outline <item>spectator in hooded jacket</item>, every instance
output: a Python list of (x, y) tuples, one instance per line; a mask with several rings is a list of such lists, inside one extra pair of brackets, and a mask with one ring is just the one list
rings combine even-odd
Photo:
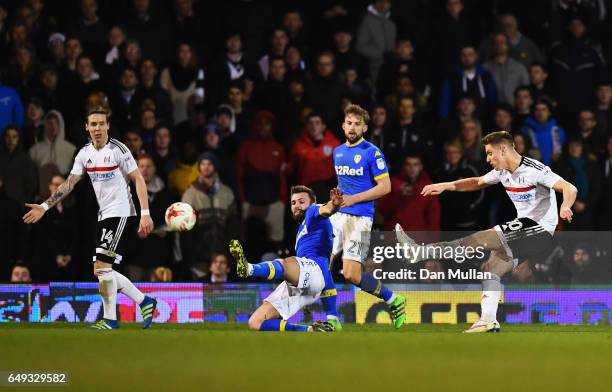
[(555, 160), (560, 157), (564, 145), (566, 140), (566, 134), (564, 129), (558, 126), (556, 120), (552, 115), (552, 108), (550, 102), (544, 99), (540, 99), (534, 106), (534, 112), (533, 117), (527, 118), (521, 130), (530, 140), (532, 146), (538, 149), (541, 153), (541, 160), (545, 165), (550, 165), (551, 161)]
[(334, 187), (336, 181), (336, 177), (333, 160), (333, 149), (338, 146), (340, 142), (327, 127), (322, 117), (316, 113), (311, 113), (307, 118), (306, 127), (301, 136), (292, 148), (289, 158), (291, 171), (295, 174), (295, 179), (294, 183), (305, 185), (314, 191), (318, 200), (325, 200), (329, 195), (330, 189)]
[(287, 186), (285, 174), (285, 151), (283, 146), (274, 139), (275, 119), (272, 113), (265, 111), (261, 111), (256, 115), (253, 124), (251, 137), (244, 141), (239, 147), (236, 162), (236, 173), (239, 197), (242, 204), (243, 219), (253, 216), (265, 222), (269, 231), (269, 239), (274, 242), (282, 242), (284, 226), (283, 220), (284, 214), (284, 204), (287, 199)]
[(73, 144), (65, 140), (65, 128), (64, 119), (61, 113), (55, 110), (51, 110), (45, 115), (44, 126), (44, 139), (32, 146), (29, 152), (31, 158), (38, 168), (48, 163), (54, 164), (62, 174), (68, 173), (72, 167), (72, 163), (76, 148)]
[(440, 230), (440, 205), (437, 197), (424, 197), (419, 194), (424, 186), (432, 183), (428, 173), (423, 170), (423, 163), (418, 155), (409, 154), (405, 156), (401, 172), (391, 178), (391, 193), (385, 196), (378, 205), (379, 212), (385, 217), (384, 229), (390, 231), (394, 230), (395, 224), (399, 223), (405, 231), (429, 231), (436, 232)]
[(11, 125), (5, 129), (0, 142), (0, 176), (3, 180), (5, 189), (7, 196), (22, 205), (26, 202), (33, 202), (37, 187), (37, 174), (36, 167), (28, 155), (23, 150), (21, 132), (17, 126)]

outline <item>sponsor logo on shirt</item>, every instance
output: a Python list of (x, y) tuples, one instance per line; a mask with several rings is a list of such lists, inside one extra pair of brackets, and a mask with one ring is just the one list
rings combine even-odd
[(508, 192), (509, 196), (512, 201), (517, 202), (529, 202), (533, 200), (535, 195), (533, 195), (535, 194), (530, 192), (518, 193), (512, 193)]
[(336, 164), (335, 168), (336, 174), (339, 175), (359, 176), (363, 176), (364, 174), (364, 169), (365, 168), (361, 167), (357, 169), (344, 165), (342, 166)]
[(111, 180), (116, 176), (115, 172), (111, 171), (112, 172), (90, 172), (90, 177), (92, 182), (105, 182)]

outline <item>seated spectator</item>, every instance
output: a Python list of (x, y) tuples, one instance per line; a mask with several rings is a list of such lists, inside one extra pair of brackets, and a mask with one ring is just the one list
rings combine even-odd
[(24, 264), (18, 263), (13, 266), (11, 270), (10, 281), (12, 283), (32, 283), (32, 277), (30, 272), (30, 268)]
[(383, 58), (385, 54), (393, 51), (393, 45), (395, 44), (397, 35), (395, 22), (390, 17), (391, 0), (374, 0), (368, 7), (362, 20), (358, 28), (356, 36), (356, 51), (365, 57), (369, 61), (371, 79), (376, 81), (380, 69), (383, 63)]
[(51, 110), (44, 116), (44, 140), (37, 143), (30, 148), (29, 153), (30, 157), (39, 168), (47, 163), (52, 163), (58, 168), (61, 174), (65, 174), (69, 172), (72, 167), (73, 159), (75, 154), (76, 148), (73, 144), (65, 140), (65, 125), (63, 116), (59, 111)]
[(339, 141), (327, 127), (320, 114), (312, 113), (308, 116), (306, 128), (302, 135), (293, 147), (289, 155), (290, 169), (295, 176), (295, 183), (307, 186), (315, 192), (317, 200), (327, 200), (330, 189), (334, 187), (336, 182), (336, 174), (334, 169), (333, 156), (333, 150), (340, 145)]
[(197, 57), (189, 43), (180, 43), (177, 48), (176, 59), (173, 65), (163, 70), (160, 77), (160, 86), (170, 94), (173, 110), (173, 118), (176, 125), (188, 118), (187, 107), (188, 101), (192, 95), (196, 96), (199, 102), (204, 101), (204, 81), (205, 77), (204, 70), (199, 66)]
[(132, 154), (135, 159), (140, 155), (145, 152), (145, 144), (141, 134), (138, 130), (134, 129), (130, 129), (125, 132), (124, 141), (125, 144), (128, 148)]
[(287, 84), (285, 79), (286, 71), (286, 65), (283, 57), (277, 56), (279, 57), (269, 57), (269, 70), (267, 80), (260, 85), (256, 91), (256, 100), (260, 109), (271, 111), (277, 119), (282, 113), (283, 108), (290, 97)]
[(514, 128), (513, 119), (513, 114), (512, 107), (507, 104), (498, 104), (494, 112), (494, 116), (492, 128), (497, 131), (506, 131), (512, 134), (518, 133), (518, 128), (515, 132), (513, 129)]
[(0, 177), (3, 181), (6, 195), (21, 205), (27, 202), (33, 202), (38, 185), (36, 167), (28, 155), (23, 151), (20, 131), (18, 127), (9, 125), (4, 131), (0, 145)]
[[(165, 210), (176, 200), (168, 190), (165, 185), (164, 181), (156, 175), (156, 167), (152, 157), (146, 154), (138, 156), (137, 162), (139, 170), (144, 180), (147, 187), (150, 214), (153, 221), (156, 226), (151, 234), (145, 238), (139, 233), (140, 240), (137, 246), (137, 250), (132, 262), (127, 265), (127, 273), (132, 281), (146, 281), (156, 267), (170, 265), (173, 260), (172, 250), (173, 236), (169, 233), (162, 230), (165, 223)], [(136, 210), (140, 212), (140, 207), (136, 193), (134, 188), (132, 194)]]
[(112, 118), (113, 126), (124, 129), (130, 126), (137, 125), (140, 115), (140, 111), (144, 95), (142, 91), (139, 87), (139, 80), (135, 69), (127, 67), (121, 71), (119, 78), (119, 85), (117, 90), (111, 96)]
[(117, 63), (120, 59), (121, 52), (126, 43), (127, 37), (124, 30), (120, 26), (116, 25), (111, 27), (108, 33), (108, 37), (106, 47), (106, 51), (104, 61), (106, 67), (111, 67)]
[(337, 28), (333, 35), (333, 53), (335, 57), (336, 68), (339, 72), (343, 73), (350, 68), (355, 70), (360, 80), (369, 81), (369, 73), (370, 75), (369, 65), (366, 59), (361, 54), (357, 53), (353, 47), (353, 31), (345, 24), (340, 24)]
[(287, 47), (285, 55), (285, 59), (287, 66), (287, 79), (304, 79), (306, 76), (306, 64), (303, 58), (301, 50), (295, 46), (291, 45)]
[(582, 139), (585, 153), (590, 159), (595, 160), (602, 155), (605, 149), (605, 134), (598, 134), (595, 113), (591, 110), (585, 109), (587, 110), (580, 110), (578, 114), (578, 128), (575, 137)]
[(387, 114), (387, 110), (385, 106), (381, 104), (375, 104), (371, 109), (371, 124), (369, 124), (367, 132), (365, 136), (367, 140), (375, 145), (382, 150), (385, 155), (387, 155), (386, 149), (387, 145), (392, 137), (391, 132), (390, 121)]
[[(78, 220), (77, 216), (79, 212), (73, 195), (69, 195), (46, 213), (45, 218), (32, 227), (30, 238), (31, 247), (28, 259), (35, 268), (37, 280), (48, 281), (74, 281), (78, 270), (77, 261), (78, 248), (81, 235), (78, 229)], [(52, 177), (47, 186), (50, 195), (65, 181), (64, 177), (57, 175)]]
[(409, 154), (405, 157), (400, 173), (391, 178), (391, 192), (382, 198), (378, 205), (378, 211), (384, 216), (384, 230), (393, 231), (396, 223), (400, 224), (405, 231), (440, 231), (440, 205), (437, 197), (424, 197), (419, 194), (424, 186), (431, 184), (432, 182), (427, 172), (423, 170), (423, 163), (418, 155)]
[(243, 219), (251, 217), (264, 221), (269, 231), (268, 238), (274, 242), (282, 242), (284, 230), (284, 208), (287, 197), (287, 189), (285, 169), (286, 163), (284, 147), (274, 139), (275, 123), (275, 117), (269, 112), (262, 111), (257, 114), (253, 124), (252, 136), (241, 144), (238, 151), (236, 163), (236, 176), (240, 201), (242, 205)]
[(156, 105), (158, 116), (161, 120), (168, 124), (174, 124), (173, 115), (173, 110), (171, 98), (167, 91), (160, 86), (158, 71), (157, 65), (150, 59), (144, 59), (140, 65), (139, 71), (140, 87), (144, 97), (153, 99)]
[(568, 256), (566, 259), (567, 267), (569, 270), (571, 284), (599, 284), (609, 282), (610, 274), (610, 268), (605, 261), (595, 255), (592, 251), (593, 245), (584, 244), (578, 244), (567, 252)]
[(488, 169), (485, 164), (484, 149), (481, 143), (482, 135), (482, 130), (480, 124), (474, 119), (464, 121), (461, 125), (461, 129), (459, 137), (459, 141), (462, 142), (464, 159), (465, 159), (472, 165), (483, 175)]
[(530, 65), (528, 69), (530, 80), (529, 86), (531, 97), (535, 102), (541, 98), (546, 97), (552, 100), (554, 106), (558, 106), (554, 99), (554, 95), (552, 90), (548, 84), (548, 79), (549, 75), (546, 66), (542, 63), (535, 62)]
[(221, 182), (216, 171), (217, 157), (208, 151), (199, 156), (198, 160), (199, 174), (197, 178), (182, 195), (181, 201), (189, 204), (198, 212), (198, 219), (195, 227), (189, 232), (181, 233), (181, 247), (183, 251), (183, 261), (195, 279), (200, 279), (206, 275), (207, 265), (213, 253), (217, 253), (225, 251), (230, 238), (237, 238), (238, 218), (236, 201), (232, 190)]
[(312, 102), (313, 109), (321, 114), (325, 119), (336, 136), (340, 136), (338, 130), (334, 129), (334, 125), (340, 123), (341, 104), (342, 98), (346, 96), (346, 87), (338, 77), (335, 71), (334, 55), (330, 52), (322, 52), (317, 56), (315, 73), (307, 89), (312, 97), (316, 97)]
[[(484, 200), (484, 190), (473, 192), (445, 192), (439, 196), (439, 200), (441, 208), (441, 229), (444, 231), (473, 231), (478, 229)], [(445, 160), (442, 167), (438, 169), (434, 175), (434, 182), (449, 182), (464, 178), (477, 177), (481, 175), (476, 168), (472, 165), (464, 158), (462, 144), (458, 141), (451, 141), (444, 144)]]
[[(248, 137), (249, 130), (251, 129), (252, 122), (255, 115), (255, 110), (252, 104), (244, 101), (244, 82), (238, 80), (230, 82), (227, 98), (235, 119), (235, 132), (237, 132), (237, 143)], [(276, 76), (280, 76), (278, 73), (279, 71), (275, 66), (274, 73)], [(287, 100), (289, 99), (288, 93), (283, 98)]]
[(569, 182), (576, 186), (578, 193), (572, 209), (574, 213), (572, 222), (566, 223), (568, 230), (594, 230), (595, 217), (601, 191), (600, 175), (596, 160), (588, 156), (584, 149), (584, 141), (578, 137), (568, 142), (566, 155), (552, 166), (553, 171)]
[(151, 145), (154, 139), (154, 132), (159, 124), (157, 116), (154, 109), (150, 108), (146, 108), (141, 111), (139, 118), (139, 130), (142, 137), (145, 145)]
[(205, 283), (228, 283), (229, 274), (231, 270), (228, 259), (226, 255), (221, 253), (212, 255), (210, 264), (209, 269), (209, 273), (204, 279)]
[(277, 28), (272, 31), (270, 41), (270, 46), (268, 52), (263, 56), (259, 59), (258, 64), (262, 75), (264, 80), (268, 80), (269, 74), (270, 73), (271, 59), (277, 57), (281, 58), (285, 55), (286, 49), (289, 43), (289, 39), (286, 31), (281, 28)]
[(190, 185), (199, 176), (199, 168), (197, 160), (198, 155), (197, 148), (194, 142), (187, 140), (181, 144), (179, 149), (178, 162), (175, 169), (174, 169), (168, 173), (168, 188), (174, 195), (180, 197)]
[(34, 49), (31, 45), (26, 44), (15, 46), (11, 58), (13, 59), (7, 71), (4, 79), (6, 84), (13, 87), (22, 98), (30, 97), (36, 86), (38, 71), (38, 63), (36, 60)]
[(422, 91), (425, 81), (424, 72), (416, 61), (414, 53), (414, 47), (411, 40), (406, 37), (400, 37), (395, 44), (395, 50), (392, 54), (388, 54), (385, 58), (380, 71), (377, 84), (378, 88), (377, 94), (382, 99), (393, 92), (394, 86), (400, 75), (408, 75), (419, 84), (419, 91)]
[(601, 160), (600, 165), (603, 183), (601, 201), (599, 210), (600, 212), (598, 222), (598, 228), (601, 230), (612, 230), (612, 135), (609, 135), (606, 144), (606, 151)]
[[(520, 86), (515, 90), (514, 95), (515, 97), (514, 101), (515, 123), (518, 127), (519, 131), (523, 127), (528, 118), (532, 115), (532, 112), (534, 101), (529, 88), (525, 86)], [(546, 100), (549, 98), (543, 97), (537, 102)], [(551, 106), (552, 108), (552, 101)]]
[(283, 131), (278, 137), (279, 141), (289, 150), (291, 147), (300, 136), (304, 126), (302, 119), (303, 112), (306, 108), (310, 107), (310, 103), (306, 95), (304, 79), (298, 77), (288, 78), (288, 89), (290, 96), (284, 107), (283, 114), (279, 120), (282, 127)]
[(459, 135), (462, 122), (468, 120), (478, 120), (479, 116), (476, 109), (475, 99), (468, 95), (462, 95), (458, 100), (453, 113), (441, 121), (436, 132), (436, 140), (439, 145), (442, 145), (446, 142), (456, 139)]

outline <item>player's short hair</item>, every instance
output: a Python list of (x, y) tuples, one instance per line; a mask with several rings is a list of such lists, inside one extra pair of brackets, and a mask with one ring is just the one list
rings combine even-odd
[(88, 110), (86, 118), (88, 119), (91, 115), (96, 114), (102, 114), (106, 116), (106, 120), (109, 121), (110, 115), (109, 111), (104, 107), (102, 106), (94, 106), (96, 107), (92, 107)]
[(294, 194), (301, 193), (307, 193), (312, 203), (316, 203), (316, 196), (313, 190), (303, 185), (297, 185), (291, 187), (290, 194), (292, 197)]
[(514, 140), (512, 136), (509, 132), (505, 131), (499, 131), (493, 132), (488, 134), (482, 138), (482, 145), (496, 145), (504, 143), (510, 146), (514, 146)]
[(368, 111), (361, 107), (361, 106), (354, 104), (350, 104), (345, 108), (344, 113), (345, 117), (349, 115), (353, 115), (361, 118), (364, 124), (368, 124), (370, 121), (370, 117)]

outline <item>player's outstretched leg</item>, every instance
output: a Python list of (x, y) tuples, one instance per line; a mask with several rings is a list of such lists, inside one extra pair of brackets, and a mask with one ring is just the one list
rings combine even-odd
[(114, 270), (115, 279), (117, 283), (117, 290), (128, 296), (130, 298), (140, 307), (141, 315), (143, 319), (143, 329), (148, 329), (151, 325), (153, 320), (153, 316), (156, 308), (157, 302), (156, 300), (143, 294), (126, 276)]
[(324, 271), (325, 285), (320, 297), (327, 319), (328, 320), (322, 324), (329, 324), (326, 326), (321, 326), (316, 323), (313, 324), (313, 328), (324, 328), (327, 333), (330, 326), (333, 331), (342, 331), (342, 325), (338, 317), (336, 300), (337, 298), (337, 291), (330, 271)]
[[(119, 329), (119, 324), (116, 315), (116, 306), (117, 284), (113, 271), (111, 267), (102, 267), (96, 261), (95, 274), (98, 278), (99, 282), (99, 291), (102, 298), (104, 314), (103, 319), (92, 325), (91, 328), (101, 330)], [(100, 263), (105, 266), (109, 264), (106, 263)]]
[(362, 264), (355, 260), (343, 259), (343, 273), (346, 280), (351, 283), (359, 287), (364, 291), (377, 297), (383, 300), (389, 305), (392, 322), (395, 328), (400, 328), (405, 322), (406, 317), (405, 310), (406, 298), (400, 295), (396, 294), (385, 286), (369, 272), (362, 271)]
[(278, 259), (270, 261), (266, 261), (258, 264), (251, 264), (247, 262), (242, 246), (238, 240), (231, 240), (229, 246), (230, 254), (236, 259), (237, 265), (237, 273), (239, 277), (246, 278), (252, 276), (275, 281), (284, 279), (284, 267), (282, 261)]
[(285, 322), (287, 321), (281, 319), (281, 316), (277, 310), (268, 302), (264, 302), (251, 316), (248, 321), (249, 330), (260, 331), (278, 331), (283, 332), (287, 331), (294, 332), (311, 332), (315, 330), (310, 326)]

